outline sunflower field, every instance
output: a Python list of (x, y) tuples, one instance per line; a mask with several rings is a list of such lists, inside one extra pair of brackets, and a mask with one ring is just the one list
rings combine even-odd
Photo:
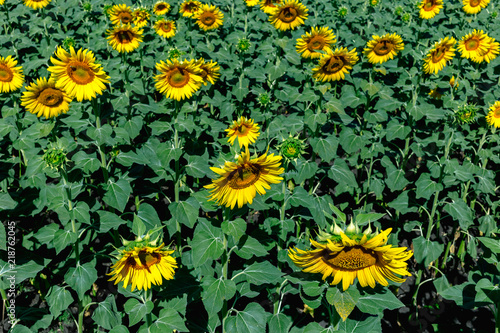
[(0, 292), (3, 301), (1, 325), (5, 332), (152, 332), (296, 333), (307, 332), (500, 332), (500, 147), (500, 43), (500, 4), (495, 0), (343, 0), (323, 1), (301, 0), (141, 0), (0, 0), (0, 159)]

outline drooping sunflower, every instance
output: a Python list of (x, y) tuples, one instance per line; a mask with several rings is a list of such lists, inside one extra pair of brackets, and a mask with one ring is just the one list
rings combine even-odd
[(166, 95), (167, 98), (171, 98), (179, 101), (191, 97), (193, 93), (200, 89), (203, 82), (202, 71), (195, 60), (186, 61), (185, 59), (182, 63), (177, 59), (169, 59), (166, 63), (162, 61), (156, 64), (156, 69), (161, 73), (154, 77), (156, 89), (161, 93)]
[(70, 46), (70, 54), (60, 46), (55, 53), (55, 57), (50, 58), (54, 66), (49, 66), (48, 71), (52, 73), (51, 77), (55, 79), (57, 88), (65, 91), (71, 97), (75, 97), (79, 102), (83, 100), (90, 100), (98, 94), (102, 94), (102, 90), (106, 89), (105, 83), (109, 83), (109, 76), (105, 73), (100, 64), (96, 63), (93, 51), (81, 48), (76, 52), (74, 48)]
[(184, 1), (180, 6), (179, 12), (185, 17), (191, 17), (201, 8), (202, 4), (201, 2), (194, 0), (184, 0)]
[(110, 8), (110, 19), (112, 24), (117, 25), (124, 24), (128, 24), (132, 23), (133, 17), (133, 13), (129, 6), (125, 4), (118, 4), (120, 5), (115, 5)]
[(163, 15), (169, 12), (171, 8), (171, 5), (168, 3), (164, 1), (157, 1), (153, 8), (153, 13), (157, 15)]
[(489, 109), (489, 111), (486, 117), (487, 122), (490, 126), (492, 125), (496, 128), (500, 128), (500, 101), (496, 101)]
[(455, 55), (455, 50), (454, 46), (457, 41), (452, 37), (446, 37), (435, 43), (433, 48), (429, 52), (424, 59), (424, 63), (423, 67), (425, 73), (430, 74), (436, 74), (446, 66), (447, 62), (451, 60)]
[(237, 137), (240, 149), (244, 146), (247, 148), (249, 144), (254, 143), (260, 135), (260, 128), (258, 123), (254, 123), (254, 119), (248, 119), (242, 115), (239, 120), (235, 120), (229, 128), (225, 130), (227, 133), (227, 137), (229, 137), (227, 142), (233, 145)]
[(279, 5), (283, 4), (283, 0), (260, 0), (260, 8), (263, 12), (267, 14), (271, 14), (273, 13), (275, 9), (277, 9)]
[(377, 35), (373, 35), (371, 40), (367, 43), (367, 47), (364, 49), (363, 53), (368, 57), (368, 61), (373, 64), (380, 64), (394, 58), (398, 52), (404, 50), (404, 45), (403, 41), (401, 37), (395, 33), (391, 34), (386, 34), (380, 37)]
[(485, 61), (488, 63), (492, 60), (496, 58), (500, 51), (500, 45), (499, 43), (495, 41), (495, 39), (488, 36), (487, 41), (487, 43), (489, 46), (486, 52), (480, 55), (472, 57), (471, 60), (478, 63)]
[(210, 60), (210, 62), (205, 62), (204, 58), (200, 58), (197, 62), (197, 63), (201, 70), (201, 74), (200, 74), (203, 79), (203, 84), (206, 85), (209, 83), (213, 84), (217, 81), (220, 76), (220, 66), (218, 66), (217, 62)]
[(320, 59), (317, 67), (313, 68), (313, 77), (318, 81), (326, 82), (327, 81), (337, 81), (345, 78), (345, 74), (348, 74), (352, 67), (359, 59), (356, 52), (356, 48), (354, 48), (349, 52), (347, 48), (344, 47), (338, 48), (334, 51), (327, 51), (327, 53), (322, 55)]
[(26, 89), (21, 98), (21, 105), (25, 107), (30, 113), (35, 114), (39, 117), (43, 115), (46, 119), (55, 117), (63, 113), (67, 113), (69, 109), (69, 104), (72, 100), (65, 91), (57, 88), (54, 79), (38, 78), (36, 82), (32, 82)]
[(10, 55), (5, 58), (0, 56), (0, 93), (14, 91), (18, 89), (22, 86), (24, 79), (23, 71), (21, 66), (15, 66), (19, 63), (15, 60)]
[(282, 156), (271, 154), (267, 155), (267, 152), (261, 156), (251, 159), (247, 148), (238, 158), (236, 163), (232, 162), (225, 162), (223, 168), (210, 167), (212, 171), (220, 175), (220, 178), (212, 180), (212, 183), (204, 187), (210, 190), (209, 200), (214, 201), (219, 205), (224, 205), (233, 209), (237, 203), (239, 209), (246, 203), (251, 204), (257, 193), (261, 195), (265, 194), (266, 190), (270, 190), (270, 184), (278, 184), (283, 178), (278, 176), (284, 172), (284, 168), (280, 168)]
[(110, 45), (116, 50), (121, 53), (124, 52), (128, 53), (138, 48), (140, 43), (144, 40), (142, 38), (143, 31), (136, 27), (133, 27), (129, 24), (126, 25), (116, 26), (112, 29), (107, 30), (108, 37), (107, 38)]
[(436, 16), (443, 7), (443, 0), (422, 0), (422, 1), (419, 5), (420, 10), (419, 13), (420, 18), (425, 19), (430, 19)]
[(308, 15), (307, 13), (308, 9), (301, 3), (296, 0), (286, 0), (284, 3), (279, 5), (270, 15), (269, 20), (275, 27), (277, 29), (284, 31), (295, 28), (303, 24), (305, 19), (307, 19)]
[(133, 18), (132, 20), (134, 25), (139, 28), (143, 27), (147, 25), (151, 15), (147, 10), (146, 8), (138, 8), (133, 11)]
[(245, 2), (248, 7), (252, 7), (258, 5), (260, 2), (260, 0), (245, 0)]
[(489, 42), (490, 39), (487, 34), (484, 33), (483, 30), (478, 30), (474, 29), (473, 32), (466, 35), (459, 41), (458, 49), (461, 53), (463, 58), (471, 59), (472, 60), (475, 58), (479, 59), (483, 55), (487, 53), (490, 47)]
[(170, 280), (174, 278), (175, 271), (174, 270), (177, 266), (176, 260), (171, 255), (175, 250), (164, 249), (164, 243), (159, 246), (137, 246), (123, 250), (119, 250), (118, 262), (111, 266), (112, 271), (106, 275), (113, 275), (108, 281), (115, 281), (114, 284), (124, 281), (124, 289), (131, 283), (131, 291), (134, 291), (136, 288), (140, 290), (146, 290), (151, 288), (152, 284), (159, 285), (163, 284), (163, 279)]
[(222, 25), (223, 23), (224, 14), (220, 10), (219, 8), (213, 5), (209, 5), (203, 4), (196, 13), (193, 14), (193, 19), (195, 19), (198, 26), (202, 29), (206, 31), (216, 29)]
[(463, 10), (468, 14), (476, 14), (478, 13), (489, 4), (490, 0), (462, 0), (463, 6)]
[(304, 58), (308, 58), (312, 59), (321, 57), (322, 53), (319, 51), (324, 51), (331, 50), (331, 46), (336, 42), (336, 37), (333, 32), (329, 27), (312, 27), (311, 31), (306, 33), (306, 35), (302, 35), (301, 38), (297, 39), (296, 47), (296, 51)]
[(412, 276), (407, 270), (407, 261), (413, 254), (404, 247), (393, 247), (387, 244), (390, 228), (377, 234), (352, 234), (346, 235), (342, 230), (338, 237), (326, 240), (326, 244), (310, 240), (311, 244), (315, 249), (305, 251), (297, 248), (289, 249), (288, 253), (294, 264), (301, 268), (303, 272), (312, 273), (321, 273), (323, 281), (329, 277), (334, 277), (330, 285), (336, 285), (342, 282), (342, 287), (344, 291), (354, 284), (356, 277), (361, 286), (375, 288), (377, 282), (384, 286), (388, 285), (388, 279), (401, 284), (406, 279), (396, 276)]
[(26, 6), (36, 10), (39, 9), (46, 7), (50, 2), (52, 0), (23, 0), (24, 4)]
[(154, 28), (158, 35), (159, 35), (165, 38), (170, 38), (176, 35), (176, 26), (174, 21), (170, 20), (161, 19), (157, 21), (156, 21), (154, 25)]

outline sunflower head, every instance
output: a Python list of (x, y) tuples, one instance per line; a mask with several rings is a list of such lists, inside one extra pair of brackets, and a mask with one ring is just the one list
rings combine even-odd
[(294, 29), (299, 26), (303, 24), (305, 20), (308, 16), (307, 12), (308, 10), (304, 5), (296, 0), (286, 0), (283, 4), (279, 5), (271, 14), (269, 20), (275, 27), (277, 29), (284, 31)]
[(227, 133), (228, 141), (232, 146), (237, 138), (240, 150), (244, 145), (247, 149), (249, 144), (253, 144), (257, 139), (260, 135), (260, 128), (258, 123), (254, 123), (254, 119), (248, 119), (241, 115), (240, 119), (233, 121), (233, 124), (229, 128), (225, 130)]
[(161, 36), (165, 38), (170, 38), (174, 36), (175, 36), (177, 29), (174, 21), (170, 20), (160, 19), (159, 20), (155, 22), (154, 27), (155, 31)]
[(63, 113), (67, 113), (72, 98), (68, 96), (65, 91), (56, 87), (55, 79), (40, 78), (27, 87), (21, 98), (21, 105), (25, 107), (30, 112), (37, 115), (39, 117), (43, 115), (46, 118), (50, 118), (55, 117)]
[(203, 82), (202, 71), (197, 61), (193, 60), (189, 61), (185, 60), (181, 62), (177, 59), (167, 60), (166, 64), (163, 60), (156, 64), (156, 68), (161, 73), (154, 77), (156, 89), (161, 93), (165, 94), (167, 98), (171, 98), (179, 101), (186, 98), (190, 98), (195, 91), (199, 90)]
[(147, 25), (151, 15), (146, 8), (141, 7), (134, 10), (132, 16), (132, 21), (134, 25), (138, 28), (139, 28), (143, 27)]
[(496, 128), (500, 128), (500, 101), (496, 101), (489, 109), (489, 111), (486, 117), (486, 118), (488, 125), (493, 126)]
[(172, 6), (168, 3), (164, 1), (157, 1), (153, 8), (153, 10), (154, 14), (158, 15), (162, 15), (166, 14), (170, 11), (171, 7)]
[(111, 22), (115, 25), (128, 24), (133, 22), (133, 13), (129, 6), (125, 4), (120, 4), (118, 5), (114, 5), (110, 8), (109, 13)]
[(304, 58), (310, 58), (312, 59), (321, 57), (322, 53), (330, 50), (332, 45), (336, 42), (336, 37), (331, 29), (327, 27), (312, 27), (311, 31), (301, 36), (301, 38), (297, 39), (296, 47), (296, 51)]
[(46, 7), (50, 2), (52, 0), (23, 0), (24, 4), (26, 6), (36, 10), (39, 9)]
[(202, 5), (202, 3), (198, 1), (194, 0), (184, 0), (184, 1), (180, 6), (179, 12), (185, 17), (191, 17), (196, 13), (197, 13), (200, 8)]
[(478, 109), (476, 105), (471, 103), (467, 103), (465, 104), (460, 106), (455, 112), (455, 118), (457, 122), (462, 124), (474, 122)]
[(213, 84), (217, 81), (220, 76), (220, 68), (217, 63), (211, 60), (210, 62), (205, 62), (204, 58), (200, 58), (197, 62), (197, 63), (201, 70), (200, 76), (203, 78), (203, 84), (206, 85), (209, 83)]
[(345, 18), (347, 16), (348, 12), (348, 11), (347, 7), (343, 6), (342, 6), (338, 9), (337, 14), (338, 16), (342, 18)]
[(251, 44), (249, 40), (245, 38), (240, 38), (242, 39), (239, 39), (237, 44), (236, 47), (238, 51), (242, 53), (246, 52), (250, 48)]
[(196, 13), (193, 14), (193, 19), (195, 19), (198, 26), (205, 31), (212, 30), (219, 28), (223, 23), (224, 15), (219, 8), (213, 5), (202, 4)]
[(15, 91), (21, 87), (23, 83), (24, 79), (23, 71), (21, 66), (16, 66), (18, 62), (9, 55), (5, 58), (0, 56), (0, 93), (7, 92), (11, 92)]
[(370, 4), (372, 7), (376, 7), (380, 2), (380, 0), (370, 0)]
[(395, 33), (391, 34), (386, 34), (382, 36), (373, 35), (371, 40), (367, 43), (367, 47), (365, 48), (363, 52), (368, 58), (369, 62), (374, 63), (372, 64), (382, 63), (394, 58), (398, 52), (404, 50), (404, 45), (401, 37)]
[(142, 40), (143, 31), (136, 27), (134, 27), (129, 24), (126, 25), (116, 26), (112, 29), (107, 30), (107, 38), (110, 45), (116, 50), (121, 53), (126, 52), (126, 53), (131, 52), (138, 48), (143, 39)]
[(304, 154), (307, 147), (306, 140), (300, 140), (299, 135), (295, 136), (289, 135), (288, 139), (285, 139), (278, 145), (276, 147), (280, 152), (287, 162), (294, 161), (298, 159)]
[(356, 48), (354, 48), (349, 52), (347, 48), (343, 47), (342, 48), (338, 48), (334, 51), (328, 50), (327, 53), (323, 54), (320, 59), (317, 67), (313, 68), (313, 77), (318, 81), (333, 81), (342, 80), (345, 78), (345, 74), (348, 74), (352, 67), (359, 59), (356, 52)]
[(456, 89), (457, 89), (459, 85), (458, 81), (459, 80), (454, 78), (456, 77), (452, 76), (449, 81), (450, 86), (455, 88)]
[(419, 14), (420, 18), (425, 19), (430, 19), (436, 16), (440, 11), (443, 7), (443, 0), (422, 0), (419, 6), (420, 10)]

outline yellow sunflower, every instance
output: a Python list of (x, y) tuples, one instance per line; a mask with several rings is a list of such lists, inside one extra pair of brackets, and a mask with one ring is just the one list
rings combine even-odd
[(280, 5), (270, 14), (269, 20), (275, 27), (277, 29), (284, 31), (295, 28), (303, 24), (305, 19), (307, 19), (308, 14), (306, 13), (308, 10), (305, 6), (296, 0), (285, 0), (287, 1)]
[(284, 172), (284, 168), (280, 168), (282, 157), (266, 153), (251, 160), (248, 148), (238, 158), (236, 163), (230, 162), (226, 162), (223, 168), (210, 167), (212, 171), (220, 175), (220, 178), (212, 180), (212, 184), (203, 186), (210, 190), (209, 201), (215, 201), (219, 205), (224, 205), (233, 209), (237, 203), (239, 209), (246, 203), (251, 204), (257, 193), (261, 195), (265, 194), (270, 188), (270, 184), (278, 184), (283, 178), (278, 176)]
[(138, 8), (133, 11), (133, 18), (132, 20), (134, 25), (139, 28), (143, 27), (147, 25), (151, 15), (147, 10), (146, 8)]
[(65, 91), (71, 97), (75, 97), (79, 102), (83, 100), (90, 100), (98, 94), (102, 94), (102, 90), (106, 89), (105, 83), (109, 83), (109, 76), (105, 73), (100, 64), (96, 63), (94, 55), (92, 51), (80, 48), (76, 53), (73, 47), (70, 47), (70, 54), (61, 47), (55, 51), (56, 58), (52, 57), (50, 59), (54, 66), (49, 66), (48, 71), (52, 73), (51, 77), (55, 79), (57, 88)]
[(154, 5), (153, 10), (154, 14), (159, 15), (163, 15), (169, 12), (171, 8), (171, 5), (168, 3), (164, 1), (159, 1)]
[(498, 42), (495, 41), (495, 39), (488, 36), (487, 41), (486, 41), (489, 46), (486, 52), (481, 54), (482, 55), (473, 56), (471, 59), (475, 62), (480, 63), (484, 61), (488, 63), (492, 60), (496, 58), (499, 53), (500, 46)]
[(242, 115), (239, 120), (233, 122), (233, 124), (229, 128), (225, 130), (227, 133), (228, 141), (232, 146), (237, 138), (240, 149), (244, 146), (247, 148), (249, 144), (254, 143), (260, 135), (258, 123), (254, 123), (254, 119), (248, 119)]
[(394, 58), (398, 52), (404, 50), (404, 45), (401, 37), (395, 33), (391, 34), (386, 34), (380, 37), (377, 35), (373, 35), (371, 40), (367, 43), (367, 47), (364, 49), (363, 53), (368, 57), (368, 61), (373, 64), (380, 64)]
[(108, 37), (107, 38), (110, 45), (116, 50), (121, 53), (124, 52), (128, 53), (138, 48), (139, 47), (139, 43), (143, 41), (142, 37), (143, 31), (136, 27), (133, 27), (129, 24), (126, 25), (116, 26), (112, 29), (107, 30)]
[(487, 122), (490, 126), (492, 125), (496, 128), (500, 128), (500, 101), (496, 101), (489, 109), (489, 111), (486, 117)]
[(258, 5), (260, 2), (260, 0), (245, 0), (245, 2), (248, 7), (252, 7)]
[(198, 1), (188, 0), (184, 0), (184, 1), (180, 6), (179, 12), (185, 17), (191, 17), (201, 8), (202, 4), (202, 3)]
[(46, 7), (50, 2), (52, 0), (23, 0), (24, 4), (26, 6), (36, 10), (39, 9)]
[(463, 6), (463, 10), (468, 14), (476, 14), (478, 13), (489, 4), (490, 0), (462, 0)]
[(175, 250), (164, 249), (164, 243), (157, 247), (151, 246), (136, 246), (128, 250), (118, 250), (120, 254), (116, 263), (111, 266), (112, 271), (106, 275), (112, 275), (109, 281), (115, 280), (114, 284), (124, 281), (124, 289), (131, 283), (131, 291), (134, 291), (135, 289), (144, 290), (150, 289), (152, 284), (159, 285), (163, 284), (163, 279), (170, 280), (174, 278), (175, 271), (174, 270), (177, 266), (176, 260), (171, 255)]
[(429, 52), (424, 59), (424, 63), (423, 67), (425, 73), (430, 74), (436, 74), (446, 66), (447, 62), (451, 60), (455, 55), (455, 50), (454, 46), (457, 41), (452, 37), (446, 37), (435, 43), (433, 48)]
[(22, 86), (24, 79), (23, 71), (21, 66), (16, 66), (18, 62), (9, 55), (5, 58), (0, 56), (0, 93), (14, 91), (18, 89)]
[(166, 63), (162, 61), (156, 64), (156, 68), (160, 73), (153, 78), (156, 82), (155, 87), (160, 93), (165, 94), (167, 98), (171, 98), (179, 101), (191, 97), (193, 93), (200, 89), (203, 82), (202, 71), (195, 60), (186, 61), (185, 59), (181, 64), (178, 59), (170, 59)]
[(176, 26), (174, 21), (170, 20), (160, 19), (160, 20), (156, 21), (154, 25), (154, 28), (158, 35), (159, 35), (165, 38), (170, 38), (176, 35)]
[(55, 81), (54, 79), (39, 78), (28, 87), (26, 87), (26, 90), (21, 98), (21, 105), (25, 107), (30, 113), (35, 114), (39, 117), (43, 115), (46, 118), (56, 117), (62, 113), (66, 113), (69, 109), (69, 103), (73, 100), (63, 90), (56, 88)]
[(474, 29), (472, 33), (468, 34), (461, 39), (458, 46), (458, 49), (461, 53), (463, 58), (471, 59), (473, 60), (474, 58), (479, 59), (483, 55), (487, 53), (490, 47), (489, 42), (490, 38), (482, 30), (478, 30)]
[(208, 5), (202, 4), (199, 9), (193, 16), (193, 17), (200, 28), (206, 31), (216, 29), (222, 25), (224, 16), (222, 12), (219, 9), (219, 8), (213, 5)]
[(348, 74), (352, 67), (359, 59), (356, 52), (356, 48), (354, 48), (349, 52), (347, 48), (344, 47), (338, 48), (334, 51), (329, 50), (327, 53), (322, 55), (320, 59), (317, 67), (313, 68), (313, 77), (318, 81), (326, 82), (327, 81), (337, 81), (345, 78), (345, 74)]
[(323, 281), (330, 276), (334, 277), (330, 285), (338, 285), (342, 280), (342, 287), (344, 291), (354, 284), (356, 277), (361, 286), (375, 288), (377, 282), (384, 286), (388, 285), (388, 279), (401, 284), (406, 279), (396, 276), (412, 276), (407, 270), (406, 261), (413, 255), (412, 251), (408, 251), (405, 247), (393, 247), (387, 243), (391, 228), (376, 235), (372, 234), (353, 234), (347, 235), (340, 230), (340, 236), (331, 239), (327, 239), (325, 244), (310, 240), (315, 249), (305, 251), (297, 248), (289, 249), (288, 253), (294, 264), (301, 268), (303, 272), (312, 273), (321, 273)]
[(217, 63), (217, 62), (210, 61), (209, 63), (205, 62), (203, 58), (202, 58), (197, 61), (197, 63), (201, 70), (201, 74), (200, 74), (203, 79), (203, 84), (206, 85), (209, 83), (213, 84), (217, 81), (220, 76), (220, 68)]
[(443, 0), (422, 0), (422, 1), (419, 5), (420, 10), (419, 14), (420, 18), (425, 19), (430, 19), (436, 16), (443, 7)]
[(128, 24), (132, 23), (133, 17), (133, 13), (129, 6), (125, 4), (118, 4), (120, 5), (115, 5), (111, 7), (110, 12), (110, 19), (112, 23), (112, 24), (117, 25), (124, 24)]
[(260, 9), (267, 14), (271, 14), (273, 13), (275, 9), (277, 9), (279, 5), (283, 4), (283, 0), (260, 0)]
[(312, 27), (311, 32), (306, 32), (306, 35), (302, 35), (301, 38), (297, 39), (296, 47), (296, 51), (304, 58), (308, 58), (312, 59), (321, 57), (322, 53), (319, 51), (324, 51), (331, 50), (331, 46), (336, 42), (336, 37), (333, 32), (329, 27)]

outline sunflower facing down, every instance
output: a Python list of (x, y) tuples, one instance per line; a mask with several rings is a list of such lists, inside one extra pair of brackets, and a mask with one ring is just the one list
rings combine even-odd
[(116, 25), (127, 24), (132, 23), (133, 17), (133, 13), (129, 6), (125, 4), (118, 4), (120, 5), (115, 5), (110, 8), (110, 19), (112, 24)]
[(138, 28), (139, 28), (143, 27), (147, 25), (151, 15), (147, 10), (146, 8), (138, 8), (134, 10), (133, 14), (133, 18), (132, 20), (134, 25)]
[(486, 117), (486, 118), (488, 125), (492, 125), (496, 128), (500, 128), (500, 101), (496, 101), (489, 109), (489, 111)]
[(433, 48), (429, 52), (424, 59), (424, 63), (423, 67), (425, 73), (430, 74), (436, 74), (446, 66), (447, 62), (451, 60), (455, 55), (455, 50), (454, 46), (457, 41), (452, 37), (446, 37), (435, 43)]
[(496, 58), (499, 53), (500, 45), (499, 43), (495, 41), (495, 39), (488, 36), (487, 40), (488, 48), (486, 52), (476, 56), (471, 57), (471, 60), (477, 63), (481, 63), (481, 62), (485, 61), (488, 63), (492, 60)]
[(50, 2), (52, 0), (23, 0), (24, 4), (26, 6), (36, 10), (39, 9), (46, 7)]
[(14, 91), (18, 89), (22, 86), (24, 79), (23, 71), (21, 66), (16, 66), (18, 62), (9, 55), (5, 58), (0, 56), (0, 93), (9, 92)]
[(462, 0), (464, 12), (468, 14), (476, 14), (478, 13), (489, 4), (490, 0)]
[(312, 27), (311, 32), (306, 32), (306, 35), (302, 35), (301, 38), (297, 39), (296, 50), (303, 58), (308, 58), (312, 59), (321, 57), (322, 53), (319, 51), (325, 51), (330, 50), (332, 45), (336, 42), (336, 37), (331, 29), (327, 27)]
[(265, 194), (270, 188), (270, 184), (277, 184), (284, 179), (278, 176), (284, 172), (284, 168), (280, 168), (282, 157), (266, 153), (261, 156), (251, 159), (248, 149), (238, 157), (237, 162), (225, 162), (223, 168), (210, 167), (212, 171), (218, 174), (220, 178), (212, 180), (212, 184), (203, 186), (210, 190), (209, 201), (215, 201), (219, 205), (224, 205), (233, 209), (237, 203), (239, 209), (245, 204), (252, 204), (253, 200), (257, 193), (261, 195)]
[(283, 4), (283, 0), (260, 0), (260, 8), (263, 12), (267, 14), (271, 14), (273, 13), (275, 9), (277, 9), (279, 5)]
[(113, 275), (108, 281), (115, 281), (114, 284), (124, 281), (123, 287), (126, 288), (131, 283), (131, 292), (136, 289), (143, 290), (151, 289), (152, 284), (160, 286), (163, 282), (163, 279), (170, 280), (174, 278), (175, 271), (174, 270), (177, 266), (176, 260), (171, 255), (175, 250), (164, 249), (164, 243), (159, 246), (140, 246), (140, 245), (123, 250), (119, 250), (118, 262), (111, 266), (112, 271), (106, 275)]
[(126, 25), (116, 26), (112, 29), (107, 30), (108, 37), (107, 38), (110, 45), (116, 50), (121, 53), (124, 52), (128, 53), (138, 48), (139, 47), (139, 43), (143, 41), (142, 37), (143, 31), (136, 27), (133, 27), (129, 24)]
[(425, 19), (430, 19), (436, 16), (443, 7), (443, 0), (422, 0), (422, 1), (419, 5), (420, 10), (419, 13), (420, 18)]
[(157, 15), (162, 15), (166, 14), (170, 11), (171, 7), (172, 6), (168, 3), (164, 1), (157, 1), (153, 8), (153, 13)]
[(170, 38), (176, 35), (176, 26), (174, 21), (170, 20), (161, 19), (157, 21), (156, 21), (154, 25), (154, 28), (158, 35), (165, 38)]
[(21, 98), (21, 105), (25, 107), (30, 113), (35, 114), (39, 117), (43, 115), (46, 119), (55, 117), (63, 113), (67, 113), (72, 98), (67, 95), (66, 92), (60, 89), (56, 88), (55, 81), (54, 79), (39, 78), (29, 86), (27, 87)]
[(276, 27), (274, 28), (284, 31), (295, 28), (303, 24), (308, 15), (307, 13), (308, 9), (302, 4), (296, 0), (285, 0), (287, 1), (280, 5), (274, 10), (273, 10), (268, 20)]
[(156, 64), (156, 69), (161, 73), (154, 77), (156, 89), (168, 98), (174, 99), (179, 101), (191, 97), (193, 93), (200, 89), (203, 82), (203, 80), (200, 67), (195, 60), (186, 61), (185, 59), (182, 63), (177, 59), (170, 59), (166, 63), (162, 61)]
[(71, 46), (69, 53), (59, 46), (55, 53), (55, 57), (50, 58), (54, 66), (49, 66), (48, 71), (52, 73), (51, 78), (55, 79), (57, 88), (65, 91), (71, 97), (75, 97), (79, 102), (83, 100), (90, 100), (98, 94), (102, 94), (102, 90), (106, 89), (105, 83), (109, 83), (109, 77), (103, 70), (100, 64), (96, 64), (94, 55), (92, 51), (80, 48), (77, 52)]
[(334, 51), (327, 51), (327, 53), (322, 55), (320, 59), (317, 67), (313, 68), (313, 77), (318, 81), (326, 82), (327, 81), (336, 81), (344, 79), (346, 74), (348, 74), (352, 67), (359, 59), (356, 53), (356, 48), (354, 48), (349, 52), (347, 48), (344, 47), (338, 48)]
[(237, 138), (240, 149), (244, 146), (248, 149), (248, 145), (254, 143), (260, 135), (258, 123), (254, 123), (254, 119), (248, 119), (242, 115), (239, 120), (233, 122), (233, 123), (229, 128), (225, 130), (227, 133), (228, 141), (232, 146)]
[(292, 261), (306, 273), (321, 273), (323, 281), (329, 277), (334, 277), (330, 285), (336, 285), (342, 282), (342, 290), (347, 290), (357, 278), (361, 286), (375, 288), (377, 282), (384, 286), (388, 285), (388, 280), (401, 283), (406, 280), (397, 276), (412, 276), (407, 270), (406, 261), (414, 254), (403, 247), (393, 247), (387, 244), (390, 228), (377, 234), (351, 234), (347, 235), (341, 231), (339, 236), (332, 239), (327, 239), (326, 244), (310, 240), (311, 244), (315, 249), (305, 251), (297, 248), (289, 250), (288, 254)]
[(213, 5), (209, 5), (203, 4), (195, 14), (193, 14), (193, 17), (200, 28), (206, 31), (216, 29), (222, 25), (223, 23), (224, 14), (220, 10), (219, 8)]
[(198, 1), (194, 0), (184, 0), (184, 1), (180, 6), (179, 12), (185, 17), (191, 17), (199, 10), (202, 5), (202, 3)]
[(461, 39), (458, 46), (458, 49), (461, 53), (463, 58), (471, 59), (478, 58), (487, 53), (490, 46), (489, 43), (490, 38), (482, 30), (478, 30), (474, 29), (472, 33), (468, 34)]
[(206, 63), (202, 57), (201, 59), (199, 59), (197, 63), (201, 70), (201, 74), (200, 74), (203, 79), (203, 84), (206, 85), (209, 83), (213, 84), (217, 81), (220, 76), (220, 68), (217, 63), (211, 60), (210, 62)]
[(394, 58), (398, 52), (404, 50), (404, 45), (401, 37), (395, 33), (391, 34), (386, 34), (380, 37), (377, 35), (373, 35), (371, 40), (367, 43), (367, 47), (364, 49), (363, 53), (368, 57), (368, 61), (373, 64), (380, 64)]

